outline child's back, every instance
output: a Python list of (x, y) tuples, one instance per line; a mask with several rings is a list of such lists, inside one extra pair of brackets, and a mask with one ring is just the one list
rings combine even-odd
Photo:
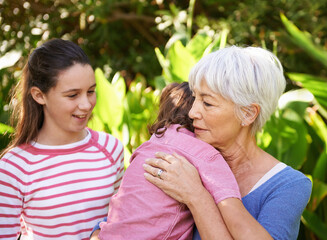
[[(168, 93), (164, 91), (161, 98), (160, 110), (154, 132), (163, 134), (153, 134), (149, 141), (145, 142), (133, 153), (130, 165), (126, 171), (121, 184), (119, 191), (111, 200), (109, 207), (108, 218), (107, 223), (101, 223), (100, 239), (175, 239), (192, 239), (192, 233), (194, 221), (190, 212), (185, 205), (178, 202), (167, 195), (158, 188), (147, 181), (144, 177), (144, 173), (143, 164), (145, 159), (154, 157), (156, 152), (161, 151), (180, 154), (190, 160), (200, 173), (203, 182), (205, 186), (215, 198), (216, 203), (228, 197), (240, 197), (236, 181), (232, 173), (227, 164), (218, 151), (210, 145), (195, 138), (194, 133), (178, 124), (171, 115), (172, 111), (175, 117), (178, 115), (178, 121), (182, 122), (184, 126), (188, 126), (192, 123), (186, 115), (192, 105), (192, 97), (190, 91), (184, 96), (171, 94), (175, 89), (180, 90), (180, 87), (187, 87), (186, 83), (174, 87), (169, 89)], [(180, 115), (181, 103), (186, 103), (185, 97), (189, 97), (189, 101), (187, 105), (182, 107), (185, 112)], [(174, 99), (170, 98), (169, 102), (174, 102), (173, 106), (164, 101), (167, 97), (173, 95)], [(163, 114), (164, 109), (170, 109), (170, 114)], [(223, 184), (228, 182), (228, 190)], [(157, 123), (165, 123), (164, 127)], [(170, 108), (165, 108), (168, 104)]]

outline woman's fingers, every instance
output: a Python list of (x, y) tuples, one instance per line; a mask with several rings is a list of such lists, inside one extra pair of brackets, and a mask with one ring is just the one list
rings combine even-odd
[(153, 176), (153, 175), (146, 172), (145, 174), (144, 172), (144, 175), (146, 179), (147, 180), (151, 183), (160, 188), (162, 188), (162, 182), (163, 182), (160, 178)]
[[(156, 177), (160, 179), (162, 179), (164, 174), (164, 170), (161, 168), (155, 167), (151, 164), (153, 159), (147, 159), (145, 164), (143, 164), (143, 167), (145, 171), (151, 175), (151, 176)], [(154, 162), (156, 162), (155, 160)]]
[(172, 163), (175, 161), (175, 156), (173, 156), (173, 155), (162, 152), (157, 152), (155, 155), (156, 157), (166, 161), (166, 162), (171, 164)]
[(163, 152), (159, 152), (155, 154), (157, 158), (149, 158), (145, 160), (145, 164), (143, 166), (145, 173), (144, 175), (147, 180), (162, 190), (168, 195), (176, 200), (180, 202), (186, 203), (190, 201), (194, 193), (194, 186), (202, 186), (202, 184), (198, 173), (195, 167), (184, 157), (175, 153), (173, 154), (168, 154)]

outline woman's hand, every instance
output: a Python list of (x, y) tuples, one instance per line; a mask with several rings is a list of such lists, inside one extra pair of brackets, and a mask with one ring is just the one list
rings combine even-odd
[[(170, 154), (159, 152), (155, 154), (157, 158), (150, 158), (145, 160), (145, 164), (143, 166), (146, 172), (144, 175), (147, 180), (155, 185), (165, 192), (168, 195), (178, 201), (183, 203), (187, 205), (188, 203), (192, 201), (192, 197), (196, 196), (198, 191), (200, 195), (200, 191), (204, 189), (200, 177), (195, 167), (190, 163), (183, 157), (175, 153), (174, 154)], [(162, 173), (158, 172), (161, 168)]]

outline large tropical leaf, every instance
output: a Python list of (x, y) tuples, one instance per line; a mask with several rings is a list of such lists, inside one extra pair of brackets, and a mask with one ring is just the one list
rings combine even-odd
[(320, 240), (326, 240), (327, 238), (327, 227), (325, 223), (314, 213), (307, 210), (304, 210), (302, 217), (302, 222), (318, 236)]
[(168, 50), (167, 57), (170, 63), (169, 68), (170, 71), (173, 79), (171, 80), (174, 82), (179, 82), (188, 81), (188, 76), (191, 69), (194, 65), (195, 65), (196, 61), (192, 54), (183, 45), (180, 41), (178, 41), (174, 43), (172, 47)]
[(295, 73), (287, 73), (288, 77), (292, 80), (297, 82), (298, 84), (299, 85), (309, 90), (314, 96), (320, 105), (326, 110), (327, 108), (327, 79), (307, 74)]
[(212, 43), (212, 38), (210, 37), (205, 33), (198, 33), (192, 38), (186, 46), (186, 48), (191, 54), (194, 58), (195, 62), (199, 61), (203, 55), (203, 52), (204, 54), (206, 48)]
[(96, 128), (96, 124), (92, 124), (92, 121), (97, 121), (97, 122), (101, 121), (106, 126), (106, 129), (101, 129), (111, 132), (118, 129), (122, 122), (124, 112), (123, 101), (122, 101), (125, 93), (122, 92), (120, 94), (119, 91), (123, 91), (125, 92), (125, 88), (121, 86), (121, 81), (117, 81), (118, 83), (116, 88), (106, 79), (101, 69), (96, 69), (95, 72), (96, 83), (97, 85), (96, 89), (97, 99), (97, 103), (93, 111), (94, 116), (95, 120), (91, 119), (90, 124), (92, 128)]
[(314, 44), (309, 35), (309, 33), (305, 33), (299, 30), (296, 25), (295, 25), (290, 21), (288, 20), (284, 14), (281, 14), (281, 19), (287, 30), (291, 36), (294, 43), (304, 50), (307, 54), (321, 62), (321, 63), (327, 67), (327, 52), (321, 47)]

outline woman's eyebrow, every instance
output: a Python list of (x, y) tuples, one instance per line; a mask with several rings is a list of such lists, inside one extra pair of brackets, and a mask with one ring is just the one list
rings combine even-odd
[(202, 97), (206, 97), (215, 98), (212, 94), (204, 93), (202, 93), (198, 94)]

